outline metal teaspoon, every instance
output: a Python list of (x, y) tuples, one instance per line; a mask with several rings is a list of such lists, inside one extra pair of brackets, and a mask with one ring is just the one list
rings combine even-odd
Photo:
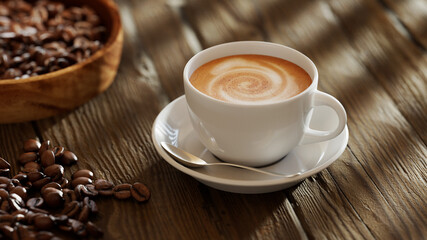
[(178, 148), (171, 144), (166, 142), (161, 142), (161, 146), (178, 162), (186, 166), (194, 168), (202, 167), (207, 166), (228, 166), (240, 168), (257, 172), (277, 177), (283, 177), (290, 178), (301, 175), (301, 172), (286, 175), (269, 172), (255, 168), (246, 166), (229, 163), (220, 162), (216, 163), (208, 163), (200, 158), (179, 148)]

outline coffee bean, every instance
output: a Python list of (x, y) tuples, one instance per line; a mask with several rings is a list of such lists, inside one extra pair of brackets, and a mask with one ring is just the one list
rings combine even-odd
[(90, 210), (89, 206), (85, 205), (82, 209), (77, 219), (78, 221), (79, 219), (79, 221), (84, 223), (88, 221), (89, 216), (90, 212)]
[(9, 192), (8, 191), (4, 189), (0, 189), (0, 199), (7, 199), (9, 196)]
[(61, 188), (67, 188), (69, 187), (69, 183), (68, 179), (67, 179), (63, 177), (62, 179), (58, 180), (57, 181), (58, 184), (60, 184)]
[(87, 205), (91, 211), (91, 213), (96, 214), (98, 213), (98, 208), (95, 202), (96, 201), (91, 200), (89, 197), (85, 197), (83, 201), (83, 203), (86, 207)]
[(54, 188), (60, 190), (63, 188), (57, 183), (55, 182), (51, 182), (49, 183), (48, 183), (42, 187), (40, 193), (41, 191), (42, 196), (43, 195), (47, 187), (48, 188)]
[(82, 191), (85, 196), (87, 196), (92, 197), (92, 198), (97, 196), (98, 195), (98, 191), (96, 190), (94, 185), (92, 184), (88, 184), (84, 186), (86, 187), (81, 189), (83, 190)]
[(112, 190), (114, 186), (115, 185), (111, 182), (104, 179), (96, 179), (94, 183), (96, 190)]
[(87, 169), (82, 169), (77, 171), (72, 175), (72, 179), (75, 179), (80, 177), (84, 177), (88, 178), (93, 179), (94, 174), (93, 173), (93, 172)]
[(65, 205), (61, 213), (62, 214), (64, 214), (70, 218), (76, 216), (80, 211), (80, 203), (77, 201), (73, 201)]
[(77, 236), (81, 237), (85, 237), (87, 234), (86, 228), (84, 224), (81, 222), (77, 220), (71, 219), (68, 220), (71, 222), (71, 226), (73, 230), (73, 231)]
[(52, 164), (54, 165), (51, 165), (46, 168), (45, 168), (44, 172), (48, 177), (52, 178), (53, 181), (56, 181), (62, 178), (63, 176), (64, 171), (64, 167), (62, 165), (56, 164)]
[(62, 206), (64, 202), (63, 193), (62, 191), (55, 188), (49, 187), (42, 192), (42, 196), (46, 205), (50, 207), (51, 208), (58, 208)]
[(132, 185), (131, 192), (132, 197), (139, 202), (143, 202), (148, 201), (151, 195), (151, 194), (148, 188), (145, 184), (137, 182)]
[(51, 145), (50, 140), (45, 140), (47, 141), (44, 141), (41, 145), (39, 149), (39, 156), (43, 156), (41, 155), (52, 146), (49, 145)]
[(28, 180), (28, 176), (26, 174), (20, 173), (16, 175), (12, 178), (18, 180), (21, 184), (25, 184)]
[(24, 187), (20, 186), (17, 186), (13, 188), (10, 192), (10, 194), (14, 193), (18, 195), (22, 198), (23, 201), (26, 201), (27, 199), (27, 191)]
[(49, 230), (53, 228), (54, 226), (54, 222), (52, 218), (48, 215), (43, 214), (39, 214), (34, 217), (34, 225), (37, 229), (42, 230)]
[(28, 178), (28, 179), (30, 182), (34, 182), (41, 179), (45, 177), (45, 175), (41, 172), (37, 172), (38, 171), (34, 172), (30, 172), (27, 174)]
[(19, 156), (18, 160), (22, 166), (28, 162), (35, 162), (37, 159), (37, 154), (34, 152), (25, 152), (27, 153), (23, 153)]
[(36, 207), (34, 208), (39, 208), (43, 206), (44, 202), (43, 198), (39, 197), (34, 197), (29, 199), (28, 199), (26, 203), (26, 206), (30, 208)]
[(51, 150), (45, 150), (41, 156), (41, 165), (45, 168), (54, 164), (55, 164), (55, 155), (53, 151)]
[(10, 193), (8, 200), (9, 204), (10, 207), (15, 211), (20, 209), (26, 206), (24, 202), (20, 196), (14, 193)]
[(70, 151), (64, 151), (63, 154), (62, 158), (60, 160), (62, 164), (70, 165), (75, 164), (78, 160), (77, 156), (72, 152)]
[(56, 146), (53, 150), (55, 157), (56, 160), (58, 160), (62, 158), (65, 150), (65, 148), (60, 146)]
[(83, 185), (92, 184), (92, 180), (90, 178), (84, 177), (79, 177), (77, 178), (73, 180), (72, 180), (71, 184), (74, 189), (77, 185), (81, 184)]
[(39, 164), (36, 162), (28, 162), (24, 165), (24, 169), (37, 169), (37, 171), (41, 171), (41, 167), (40, 164)]
[(3, 176), (0, 176), (0, 184), (8, 184), (12, 181), (8, 178)]
[[(41, 156), (40, 160), (45, 167), (43, 171), (38, 161), (38, 153), (30, 151), (26, 153), (36, 155), (35, 160), (26, 162), (21, 172), (11, 178), (0, 176), (0, 229), (5, 223), (13, 227), (10, 233), (8, 227), (0, 231), (0, 238), (5, 235), (3, 231), (15, 238), (20, 239), (52, 238), (52, 234), (38, 231), (53, 229), (56, 225), (59, 230), (75, 233), (77, 237), (97, 237), (102, 236), (102, 232), (96, 225), (88, 221), (90, 216), (97, 213), (98, 209), (95, 201), (91, 199), (98, 195), (105, 196), (113, 195), (119, 199), (126, 199), (132, 197), (140, 202), (146, 202), (150, 197), (149, 189), (144, 184), (137, 182), (132, 185), (126, 183), (115, 186), (112, 182), (102, 179), (92, 181), (94, 173), (86, 169), (78, 170), (73, 174), (72, 189), (68, 183), (68, 179), (63, 176), (64, 168), (59, 164), (54, 164), (57, 157), (63, 160), (65, 155), (54, 156), (62, 151), (63, 147), (56, 147), (50, 150), (50, 141), (47, 140), (40, 145)], [(0, 168), (3, 163), (0, 159)], [(39, 192), (42, 197), (37, 197)], [(24, 149), (30, 150), (29, 146)], [(75, 155), (69, 152), (70, 155)]]
[(117, 185), (113, 188), (114, 196), (118, 199), (126, 199), (131, 197), (131, 192), (130, 190), (132, 186), (131, 184), (123, 183), (125, 184), (121, 184)]
[(32, 186), (37, 189), (41, 189), (42, 187), (50, 182), (51, 182), (51, 178), (49, 177), (44, 177), (32, 183)]
[(29, 139), (25, 141), (24, 144), (23, 148), (24, 152), (38, 152), (40, 148), (41, 145), (40, 142), (34, 139)]

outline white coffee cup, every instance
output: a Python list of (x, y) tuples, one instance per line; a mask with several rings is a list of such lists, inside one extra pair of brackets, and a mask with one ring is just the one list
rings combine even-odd
[[(264, 166), (279, 160), (289, 153), (293, 148), (299, 145), (324, 141), (334, 138), (340, 134), (345, 127), (347, 119), (345, 110), (339, 101), (330, 95), (317, 90), (318, 82), (318, 72), (316, 67), (310, 59), (301, 53), (291, 48), (281, 45), (267, 42), (251, 41), (241, 41), (222, 44), (203, 50), (191, 58), (186, 65), (183, 73), (185, 93), (190, 117), (192, 124), (202, 143), (208, 150), (223, 161), (250, 166)], [(222, 57), (243, 54), (252, 54), (272, 56), (287, 60), (301, 67), (308, 73), (312, 80), (311, 85), (302, 92), (295, 96), (278, 102), (257, 104), (233, 103), (222, 101), (209, 96), (196, 89), (190, 82), (190, 77), (197, 68), (206, 63)], [(314, 130), (309, 127), (311, 115), (311, 110), (318, 106), (328, 106), (335, 110), (338, 116), (339, 122), (335, 130), (329, 131)]]

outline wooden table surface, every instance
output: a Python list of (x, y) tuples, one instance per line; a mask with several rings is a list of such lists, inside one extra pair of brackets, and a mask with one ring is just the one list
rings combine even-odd
[[(47, 119), (25, 123), (0, 125), (0, 155), (12, 163), (16, 174), (18, 167), (16, 160), (20, 153), (22, 141), (29, 138), (49, 139), (75, 152), (80, 158), (80, 163), (67, 170), (67, 175), (79, 168), (91, 168), (97, 177), (108, 179), (116, 183), (142, 181), (150, 187), (152, 196), (148, 203), (110, 199), (99, 199), (100, 215), (93, 220), (105, 231), (104, 239), (425, 239), (427, 235), (427, 147), (427, 2), (420, 0), (333, 0), (329, 1), (315, 0), (288, 1), (284, 0), (219, 0), (215, 1), (179, 0), (118, 0), (125, 33), (125, 40), (120, 68), (112, 86), (104, 93), (72, 112)], [(299, 50), (312, 59), (318, 67), (320, 78), (319, 89), (337, 97), (347, 110), (350, 136), (348, 145), (341, 157), (329, 167), (292, 188), (272, 193), (249, 195), (229, 193), (210, 188), (170, 166), (156, 151), (151, 140), (151, 129), (154, 119), (164, 106), (183, 94), (182, 73), (185, 62), (199, 50), (218, 44), (237, 40), (260, 40), (283, 44)]]

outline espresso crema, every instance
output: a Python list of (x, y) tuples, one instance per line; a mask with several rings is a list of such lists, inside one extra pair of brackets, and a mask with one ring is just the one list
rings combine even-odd
[(309, 87), (312, 82), (311, 78), (302, 68), (291, 62), (275, 57), (260, 55), (235, 55), (221, 58), (211, 61), (201, 66), (193, 72), (190, 78), (191, 84), (201, 92), (219, 100), (236, 103), (250, 103), (250, 104), (275, 102), (290, 98), (302, 92)]

